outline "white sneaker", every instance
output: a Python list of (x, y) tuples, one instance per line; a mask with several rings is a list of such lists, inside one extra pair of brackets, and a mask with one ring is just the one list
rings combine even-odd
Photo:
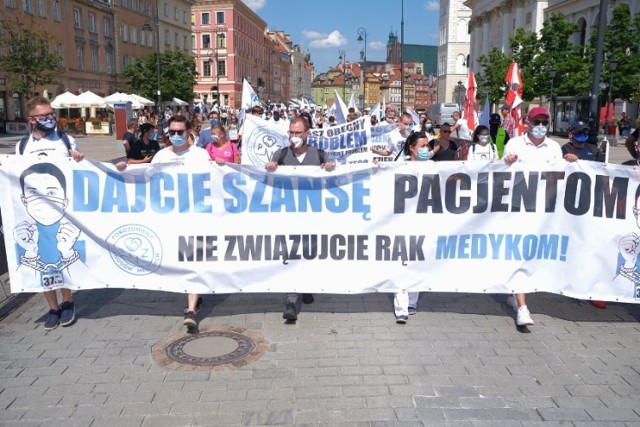
[(526, 306), (522, 306), (517, 310), (516, 325), (519, 326), (527, 326), (534, 325), (534, 321), (532, 319), (529, 311), (527, 307)]
[(506, 303), (515, 311), (517, 312), (518, 310), (518, 305), (516, 297), (513, 293), (512, 295), (508, 296)]

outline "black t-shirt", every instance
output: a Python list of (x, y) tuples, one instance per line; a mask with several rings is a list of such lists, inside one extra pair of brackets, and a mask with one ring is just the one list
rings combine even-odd
[(134, 143), (130, 145), (130, 149), (127, 154), (127, 158), (138, 160), (142, 160), (146, 157), (149, 156), (153, 157), (160, 149), (159, 143), (155, 140), (150, 140), (149, 144), (145, 144), (142, 139), (137, 139)]
[[(448, 149), (444, 149), (441, 147), (434, 155), (430, 160), (437, 161), (451, 161), (455, 159), (456, 152), (458, 148), (456, 144), (451, 140)], [(437, 140), (433, 138), (429, 143), (431, 150), (435, 147)]]
[(123, 141), (127, 141), (129, 143), (129, 147), (131, 147), (134, 143), (136, 140), (135, 134), (128, 131), (123, 135)]

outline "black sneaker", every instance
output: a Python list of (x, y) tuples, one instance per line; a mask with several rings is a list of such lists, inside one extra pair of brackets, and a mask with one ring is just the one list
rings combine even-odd
[(61, 326), (66, 327), (71, 325), (76, 321), (75, 312), (75, 305), (72, 301), (70, 302), (63, 302), (60, 306), (61, 315), (60, 316), (60, 322)]
[[(195, 313), (198, 313), (202, 307), (203, 305), (203, 301), (202, 297), (198, 297), (195, 308)], [(188, 310), (189, 311), (188, 307), (185, 307), (183, 311), (183, 314), (187, 314)]]
[(44, 327), (45, 331), (49, 331), (55, 329), (58, 325), (60, 323), (61, 311), (60, 309), (56, 310), (49, 310), (48, 318), (47, 319), (44, 324)]
[(197, 326), (197, 322), (196, 313), (193, 311), (189, 311), (185, 314), (183, 324), (189, 328), (196, 328)]
[(313, 294), (307, 293), (303, 293), (302, 296), (302, 300), (304, 304), (311, 304), (314, 302), (314, 298)]
[(297, 319), (297, 314), (296, 305), (292, 302), (287, 302), (285, 308), (283, 315), (283, 318), (289, 321), (296, 321)]

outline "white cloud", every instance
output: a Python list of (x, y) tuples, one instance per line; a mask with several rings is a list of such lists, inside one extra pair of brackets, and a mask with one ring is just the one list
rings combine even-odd
[(440, 9), (440, 5), (439, 1), (433, 0), (429, 0), (424, 6), (425, 9), (429, 11), (439, 11)]
[(370, 42), (369, 45), (368, 45), (370, 49), (375, 50), (385, 50), (386, 48), (386, 44), (382, 42), (376, 41), (378, 42)]
[(302, 32), (305, 37), (310, 40), (309, 46), (313, 48), (330, 48), (343, 46), (347, 44), (347, 40), (341, 35), (339, 31), (335, 30), (329, 34), (306, 30)]
[(256, 11), (263, 8), (266, 4), (266, 0), (243, 0), (244, 2), (248, 7), (254, 11)]

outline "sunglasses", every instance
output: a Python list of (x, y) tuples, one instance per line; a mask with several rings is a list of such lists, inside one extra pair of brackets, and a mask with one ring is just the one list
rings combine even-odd
[(440, 134), (441, 133), (443, 133), (447, 134), (451, 133), (450, 129), (449, 131), (445, 130), (441, 130)]
[(181, 136), (184, 135), (185, 131), (186, 130), (169, 130), (168, 132), (170, 136), (172, 136), (176, 135), (176, 134)]
[(542, 120), (544, 121), (538, 120), (533, 120), (532, 122), (534, 126), (537, 126), (542, 125), (547, 126), (549, 125), (549, 121), (547, 120)]
[(55, 113), (46, 113), (48, 114), (34, 115), (30, 116), (37, 120), (43, 120), (55, 118)]

